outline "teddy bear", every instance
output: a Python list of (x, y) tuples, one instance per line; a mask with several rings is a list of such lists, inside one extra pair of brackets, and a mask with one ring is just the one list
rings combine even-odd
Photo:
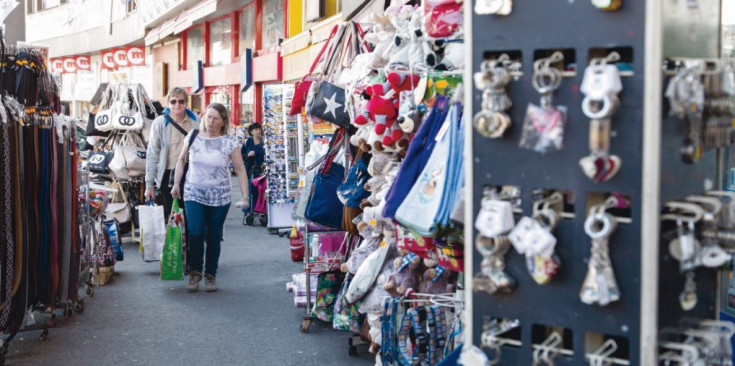
[(364, 39), (374, 46), (368, 66), (371, 69), (379, 69), (384, 67), (388, 64), (389, 60), (386, 55), (387, 55), (392, 45), (396, 30), (391, 23), (390, 16), (386, 13), (374, 13), (371, 17), (371, 21), (374, 25), (372, 31), (365, 35)]
[(401, 142), (399, 148), (406, 148), (409, 142), (404, 138), (404, 133), (396, 122), (398, 112), (399, 102), (398, 98), (401, 92), (413, 89), (419, 80), (418, 75), (395, 72), (391, 72), (386, 77), (387, 81), (383, 83), (374, 84), (366, 88), (365, 92), (370, 98), (364, 107), (354, 119), (354, 124), (358, 126), (365, 126), (371, 121), (375, 122), (374, 130), (375, 134), (382, 137), (379, 143), (376, 142), (372, 147), (378, 151), (384, 151), (386, 147), (392, 147), (397, 143)]
[(453, 292), (453, 285), (450, 284), (449, 279), (450, 271), (439, 265), (436, 259), (436, 254), (432, 253), (435, 255), (430, 255), (429, 258), (425, 258), (423, 262), (426, 267), (426, 269), (423, 274), (423, 292), (431, 294), (440, 294)]
[(403, 296), (408, 289), (415, 289), (419, 285), (417, 272), (421, 263), (420, 258), (415, 261), (415, 256), (407, 255), (402, 257), (398, 257), (394, 260), (393, 264), (395, 272), (388, 276), (388, 280), (383, 288), (393, 297)]

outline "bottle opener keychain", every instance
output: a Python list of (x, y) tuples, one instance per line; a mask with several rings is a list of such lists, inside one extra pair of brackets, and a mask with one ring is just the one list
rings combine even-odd
[(607, 63), (617, 61), (621, 58), (617, 52), (613, 52), (604, 59), (594, 59), (586, 70), (580, 89), (585, 95), (582, 105), (583, 112), (591, 120), (589, 133), (590, 155), (581, 159), (579, 163), (586, 176), (597, 182), (604, 182), (614, 177), (619, 170), (622, 162), (618, 156), (610, 154), (611, 120), (619, 104), (618, 94), (622, 91), (622, 81), (616, 65)]
[(483, 196), (480, 212), (475, 222), (475, 227), (479, 233), (475, 241), (476, 248), (483, 258), (481, 265), (481, 271), (473, 277), (473, 290), (478, 291), (485, 291), (491, 294), (498, 292), (510, 292), (515, 286), (515, 280), (505, 272), (505, 257), (511, 245), (507, 234), (515, 225), (511, 202), (500, 198), (494, 192)]
[(553, 93), (561, 86), (562, 74), (557, 68), (551, 67), (552, 63), (563, 61), (563, 54), (557, 50), (549, 57), (537, 60), (534, 64), (534, 74), (532, 78), (533, 87), (541, 95), (540, 106), (529, 103), (525, 116), (522, 135), (519, 146), (542, 153), (561, 150), (563, 146), (563, 139), (567, 113), (566, 106), (553, 106)]
[(580, 294), (581, 301), (586, 304), (597, 304), (601, 306), (605, 306), (612, 302), (619, 300), (621, 295), (615, 276), (609, 254), (609, 238), (615, 231), (617, 227), (617, 221), (615, 217), (605, 211), (609, 208), (617, 207), (619, 202), (616, 197), (610, 197), (603, 203), (592, 207), (585, 223), (585, 231), (592, 241), (591, 255), (588, 265), (588, 270)]
[(497, 60), (486, 60), (481, 63), (481, 71), (474, 74), (475, 85), (478, 89), (483, 91), (482, 109), (474, 116), (473, 123), (478, 133), (487, 138), (500, 138), (511, 125), (511, 120), (506, 111), (511, 108), (513, 104), (507, 92), (506, 87), (514, 77), (513, 74), (519, 72), (522, 65), (518, 62), (513, 62), (507, 54), (502, 54)]
[(685, 202), (669, 202), (664, 205), (672, 211), (661, 216), (661, 220), (671, 220), (676, 222), (677, 226), (677, 238), (673, 239), (669, 244), (669, 254), (680, 263), (680, 270), (685, 276), (684, 288), (679, 297), (680, 306), (683, 310), (688, 311), (694, 309), (698, 301), (698, 297), (696, 292), (697, 286), (694, 277), (695, 275), (694, 270), (699, 266), (698, 259), (701, 249), (701, 245), (695, 234), (695, 226), (704, 216), (704, 210), (697, 204)]
[(509, 235), (509, 239), (518, 253), (525, 255), (527, 269), (532, 278), (540, 285), (548, 284), (556, 275), (560, 266), (560, 260), (554, 251), (557, 241), (552, 233), (560, 219), (558, 214), (550, 205), (563, 201), (563, 193), (555, 192), (548, 197), (534, 203), (533, 213), (532, 217), (523, 217)]

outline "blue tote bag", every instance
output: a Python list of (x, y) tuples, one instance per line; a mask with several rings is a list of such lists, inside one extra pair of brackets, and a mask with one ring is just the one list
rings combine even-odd
[(384, 209), (382, 213), (385, 218), (395, 219), (396, 212), (406, 197), (422, 171), (428, 160), (436, 143), (435, 139), (438, 132), (447, 116), (448, 110), (449, 98), (444, 96), (438, 95), (435, 103), (428, 117), (422, 124), (411, 142), (410, 142), (406, 156), (396, 177), (393, 184), (386, 195), (386, 200)]
[(443, 205), (446, 206), (449, 197), (456, 196), (453, 185), (458, 183), (459, 170), (456, 164), (455, 153), (463, 153), (455, 151), (458, 142), (459, 126), (457, 108), (453, 106), (446, 121), (447, 126), (435, 137), (439, 140), (435, 145), (427, 162), (415, 183), (411, 187), (409, 192), (397, 210), (395, 219), (404, 226), (423, 236), (433, 236), (436, 232), (440, 211)]

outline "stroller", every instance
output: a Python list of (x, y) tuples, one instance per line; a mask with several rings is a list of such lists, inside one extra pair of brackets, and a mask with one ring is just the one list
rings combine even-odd
[(252, 178), (250, 182), (249, 197), (250, 207), (247, 209), (243, 208), (244, 217), (243, 220), (243, 225), (254, 226), (256, 218), (262, 227), (266, 227), (268, 222), (266, 208), (265, 191), (267, 187), (265, 173), (262, 166), (254, 166)]

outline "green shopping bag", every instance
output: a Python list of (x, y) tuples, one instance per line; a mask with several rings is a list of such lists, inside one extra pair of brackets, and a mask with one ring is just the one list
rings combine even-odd
[(182, 256), (182, 227), (184, 223), (182, 210), (179, 206), (178, 199), (175, 198), (172, 205), (171, 214), (168, 221), (165, 241), (161, 263), (161, 280), (183, 280), (184, 276)]

